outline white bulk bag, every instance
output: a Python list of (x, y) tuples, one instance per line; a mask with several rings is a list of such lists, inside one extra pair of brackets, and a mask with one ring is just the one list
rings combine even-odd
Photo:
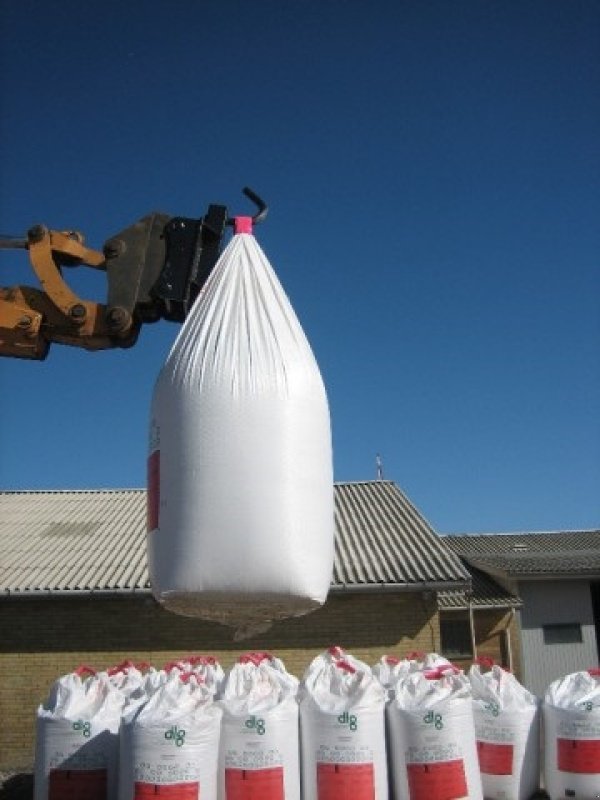
[(448, 670), (454, 673), (458, 670), (451, 662), (435, 653), (426, 654), (414, 651), (400, 659), (392, 655), (384, 655), (373, 668), (373, 673), (380, 681), (392, 698), (397, 682), (416, 672), (424, 671), (432, 678), (436, 676), (440, 677)]
[(301, 327), (270, 264), (251, 234), (236, 234), (220, 258), (186, 320), (156, 381), (151, 411), (148, 502), (148, 552), (151, 581), (155, 598), (171, 611), (217, 621), (237, 628), (241, 635), (266, 629), (272, 620), (303, 614), (319, 607), (326, 599), (332, 573), (334, 524), (331, 437), (328, 404), (319, 369)]
[(477, 746), (483, 791), (486, 800), (528, 800), (539, 788), (540, 781), (539, 730), (539, 703), (537, 698), (523, 687), (512, 674), (494, 664), (488, 672), (483, 672), (478, 664), (470, 668), (469, 677), (473, 694), (473, 708)]
[(388, 796), (384, 709), (386, 696), (383, 686), (370, 672), (356, 669), (349, 661), (338, 660), (321, 668), (307, 671), (303, 679), (300, 691), (301, 760), (303, 800), (322, 800), (326, 798), (351, 798), (355, 800), (386, 800)]
[(270, 668), (275, 671), (284, 675), (286, 681), (289, 680), (295, 681), (298, 685), (298, 679), (290, 674), (287, 670), (284, 663), (281, 659), (266, 651), (252, 651), (241, 655), (238, 659), (238, 663), (243, 664), (250, 663), (256, 666), (266, 661)]
[(144, 670), (150, 669), (146, 663), (138, 665), (131, 661), (123, 661), (123, 662), (107, 670), (107, 676), (111, 686), (119, 690), (124, 696), (126, 701), (130, 696), (139, 694), (143, 689), (145, 683)]
[(544, 767), (545, 788), (551, 800), (573, 797), (579, 800), (595, 800), (600, 794), (600, 670), (572, 673), (552, 683), (548, 688), (544, 697), (543, 712), (545, 734)]
[(428, 679), (423, 672), (416, 672), (399, 681), (394, 690), (394, 699), (386, 706), (389, 729), (389, 758), (391, 765), (394, 796), (403, 800), (483, 800), (478, 764), (470, 685), (466, 675), (449, 672), (438, 679)]
[(447, 670), (450, 670), (456, 673), (459, 669), (454, 665), (445, 657), (434, 652), (424, 654), (423, 662), (420, 665), (420, 669), (425, 672), (433, 671), (437, 671), (441, 673)]
[(219, 767), (219, 800), (235, 798), (264, 798), (268, 800), (300, 800), (299, 733), (297, 694), (298, 680), (265, 657), (257, 663), (243, 658), (229, 670), (226, 676), (220, 704), (223, 710)]
[(386, 690), (390, 698), (393, 697), (394, 688), (398, 681), (403, 679), (417, 670), (418, 666), (417, 662), (409, 659), (400, 659), (391, 655), (384, 655), (373, 667), (373, 674), (380, 682)]
[(34, 800), (56, 800), (69, 797), (84, 797), (96, 800), (115, 796), (117, 783), (119, 722), (124, 699), (122, 694), (111, 686), (106, 675), (84, 678), (77, 672), (60, 677), (52, 687), (47, 702), (38, 708), (36, 726)]
[(321, 653), (312, 660), (306, 669), (303, 678), (303, 684), (307, 681), (312, 672), (319, 673), (325, 668), (336, 663), (343, 662), (352, 666), (357, 670), (370, 674), (372, 671), (370, 665), (347, 652), (340, 646), (335, 645), (330, 647), (325, 651)]
[(182, 674), (189, 673), (193, 674), (197, 678), (198, 682), (203, 684), (216, 697), (219, 693), (222, 682), (224, 678), (224, 670), (218, 661), (214, 656), (206, 655), (191, 655), (180, 660), (171, 662), (164, 667), (167, 672), (175, 670)]
[(118, 785), (119, 789), (118, 797), (129, 797), (131, 793), (131, 786), (135, 785), (134, 774), (134, 766), (131, 753), (131, 728), (139, 711), (159, 689), (167, 683), (170, 677), (167, 671), (150, 668), (146, 674), (142, 685), (127, 696), (122, 712), (119, 734), (119, 768)]
[(212, 693), (192, 676), (185, 682), (174, 671), (162, 686), (143, 705), (131, 707), (124, 717), (121, 729), (119, 800), (139, 800), (161, 794), (193, 800), (216, 800), (219, 738), (222, 712), (214, 703)]

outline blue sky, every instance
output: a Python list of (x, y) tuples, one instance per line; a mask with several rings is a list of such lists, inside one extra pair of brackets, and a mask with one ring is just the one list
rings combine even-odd
[[(92, 248), (151, 210), (200, 217), (210, 203), (224, 203), (236, 214), (252, 210), (240, 190), (248, 184), (268, 201), (271, 213), (256, 235), (292, 301), (319, 361), (331, 404), (336, 480), (374, 479), (376, 454), (381, 452), (385, 477), (397, 482), (439, 532), (550, 530), (600, 526), (600, 269), (600, 6), (595, 2), (553, 0), (485, 2), (231, 1), (153, 0), (136, 3), (20, 0), (3, 5), (0, 76), (0, 231), (21, 234), (35, 223), (83, 231)], [(54, 345), (45, 362), (0, 361), (0, 489), (137, 487), (145, 485), (147, 426), (153, 383), (178, 329), (164, 321), (145, 328), (135, 349), (94, 353)], [(2, 285), (36, 282), (23, 253), (1, 253)], [(77, 292), (103, 301), (101, 275), (67, 273)]]

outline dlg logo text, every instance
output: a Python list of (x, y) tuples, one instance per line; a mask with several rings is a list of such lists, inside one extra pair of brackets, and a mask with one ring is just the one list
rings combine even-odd
[(348, 713), (349, 712), (345, 712), (339, 715), (337, 719), (340, 724), (348, 724), (350, 731), (356, 731), (358, 726), (358, 721), (356, 716)]
[(265, 723), (264, 719), (251, 716), (245, 722), (245, 727), (251, 729), (255, 729), (258, 735), (263, 735), (265, 732)]
[(427, 724), (433, 724), (437, 730), (441, 730), (443, 727), (443, 718), (441, 714), (436, 714), (435, 715), (433, 711), (429, 711), (423, 718), (423, 722)]
[(85, 722), (82, 720), (77, 720), (72, 724), (72, 729), (76, 731), (81, 731), (84, 737), (89, 738), (91, 734), (91, 722)]
[(185, 739), (186, 733), (185, 729), (178, 729), (177, 726), (173, 726), (165, 732), (164, 737), (167, 741), (173, 741), (177, 748), (183, 746)]

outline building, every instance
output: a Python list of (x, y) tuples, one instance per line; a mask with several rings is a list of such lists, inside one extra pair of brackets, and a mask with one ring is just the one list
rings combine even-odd
[(522, 681), (532, 691), (541, 697), (550, 683), (563, 675), (597, 666), (600, 659), (600, 530), (545, 533), (525, 533), (447, 536), (442, 539), (471, 568), (490, 576), (512, 594), (521, 597), (522, 606), (518, 612), (520, 620), (522, 663)]
[(459, 557), (439, 538), (413, 504), (392, 481), (335, 484), (335, 561), (329, 598), (322, 608), (306, 616), (276, 623), (268, 632), (240, 643), (233, 641), (231, 630), (214, 623), (178, 616), (163, 610), (153, 599), (148, 581), (145, 546), (146, 490), (115, 490), (0, 492), (0, 702), (4, 723), (0, 732), (0, 769), (29, 768), (32, 764), (35, 710), (56, 678), (85, 663), (102, 670), (126, 659), (147, 661), (158, 667), (177, 657), (192, 653), (213, 653), (226, 668), (246, 649), (270, 650), (282, 658), (291, 672), (300, 675), (313, 657), (335, 643), (373, 665), (383, 654), (405, 655), (408, 651), (441, 652), (440, 620), (447, 643), (452, 643), (452, 622), (467, 613), (473, 652), (496, 653), (518, 667), (518, 637), (512, 609), (519, 601), (487, 577), (476, 573), (474, 581)]

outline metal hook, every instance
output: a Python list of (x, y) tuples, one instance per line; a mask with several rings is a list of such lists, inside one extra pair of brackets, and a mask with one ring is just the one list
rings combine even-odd
[[(250, 199), (258, 208), (258, 213), (252, 217), (253, 224), (257, 224), (263, 221), (267, 215), (268, 211), (268, 206), (253, 190), (248, 187), (244, 187), (242, 191), (244, 195)], [(234, 218), (229, 217), (226, 224), (230, 226), (234, 225)]]

